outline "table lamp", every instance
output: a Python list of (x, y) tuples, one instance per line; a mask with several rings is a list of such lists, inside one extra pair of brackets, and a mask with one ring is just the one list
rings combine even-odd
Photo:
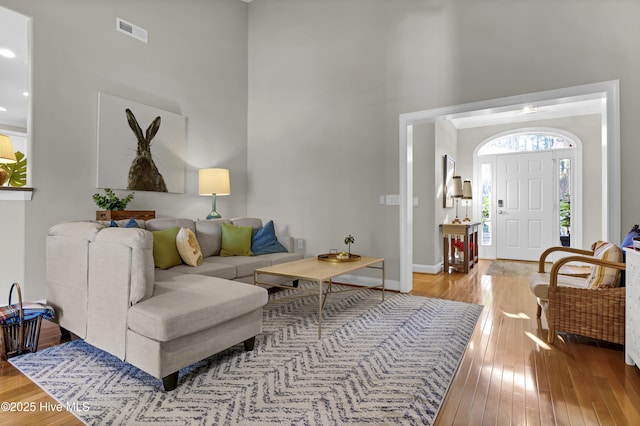
[[(10, 138), (6, 135), (0, 133), (0, 164), (9, 164), (16, 163), (17, 161)], [(0, 186), (5, 184), (9, 177), (7, 171), (0, 168)]]
[(458, 216), (459, 201), (463, 196), (463, 187), (462, 180), (460, 176), (453, 176), (452, 181), (452, 192), (451, 197), (454, 198), (456, 214), (455, 218), (451, 223), (456, 224), (462, 223)]
[(216, 196), (226, 195), (230, 195), (230, 187), (229, 170), (220, 168), (199, 169), (199, 195), (208, 196), (212, 196), (212, 211), (207, 215), (206, 219), (212, 219), (221, 218), (221, 216), (216, 210)]
[(463, 200), (467, 200), (466, 205), (466, 210), (465, 217), (462, 222), (471, 222), (471, 220), (468, 215), (468, 212), (469, 204), (472, 199), (472, 189), (471, 180), (469, 179), (465, 179), (463, 183), (462, 190), (462, 198)]
[(0, 133), (0, 163), (8, 164), (12, 163), (16, 163), (17, 161), (10, 138), (6, 135)]

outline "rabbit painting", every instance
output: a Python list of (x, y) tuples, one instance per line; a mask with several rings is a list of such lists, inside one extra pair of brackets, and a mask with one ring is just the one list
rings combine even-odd
[(167, 188), (163, 177), (157, 168), (152, 158), (151, 149), (151, 142), (159, 130), (161, 120), (160, 116), (156, 117), (149, 126), (144, 134), (135, 117), (131, 110), (127, 108), (126, 113), (128, 124), (133, 131), (137, 139), (137, 152), (129, 170), (127, 190), (137, 190), (163, 192), (167, 192)]

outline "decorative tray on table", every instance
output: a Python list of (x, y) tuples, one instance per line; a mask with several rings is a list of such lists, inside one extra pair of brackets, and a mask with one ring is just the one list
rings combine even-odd
[(328, 262), (338, 263), (359, 261), (361, 258), (361, 256), (356, 254), (351, 254), (344, 252), (333, 252), (329, 253), (321, 254), (317, 256), (318, 260)]

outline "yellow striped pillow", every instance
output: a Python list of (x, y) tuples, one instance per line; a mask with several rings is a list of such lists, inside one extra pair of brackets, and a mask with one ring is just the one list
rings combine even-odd
[[(588, 280), (588, 288), (611, 288), (618, 287), (620, 282), (620, 270), (613, 268), (596, 265), (591, 266), (591, 274)], [(601, 241), (595, 242), (594, 257), (603, 260), (618, 262), (622, 262), (623, 260), (622, 253), (619, 247), (612, 243)]]

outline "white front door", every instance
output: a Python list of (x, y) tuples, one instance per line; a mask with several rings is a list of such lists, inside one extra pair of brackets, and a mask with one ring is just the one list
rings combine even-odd
[(542, 251), (553, 245), (558, 233), (558, 225), (554, 219), (555, 192), (554, 188), (553, 153), (549, 151), (497, 155), (497, 216), (497, 244), (496, 249), (498, 258), (521, 260), (537, 260)]

